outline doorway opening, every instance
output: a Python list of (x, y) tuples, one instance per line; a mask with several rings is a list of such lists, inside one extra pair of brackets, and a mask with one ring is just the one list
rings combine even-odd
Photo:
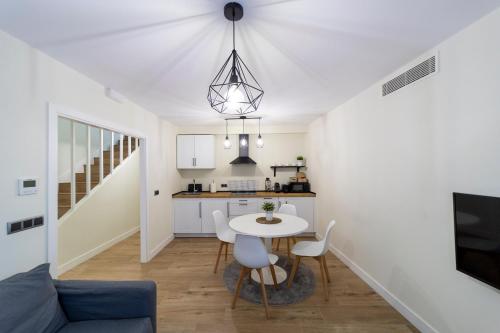
[(74, 268), (96, 255), (130, 237), (138, 240), (136, 257), (143, 263), (149, 260), (147, 238), (148, 213), (147, 182), (147, 140), (144, 135), (113, 124), (107, 123), (65, 108), (50, 104), (49, 109), (49, 134), (48, 221), (48, 260), (51, 264), (51, 273), (55, 277)]

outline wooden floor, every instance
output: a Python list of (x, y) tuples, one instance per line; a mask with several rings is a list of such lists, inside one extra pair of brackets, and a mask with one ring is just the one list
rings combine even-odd
[[(224, 267), (223, 259), (217, 274), (212, 274), (218, 247), (216, 240), (212, 238), (185, 238), (175, 239), (148, 264), (139, 264), (139, 235), (138, 233), (61, 276), (62, 279), (88, 279), (121, 280), (152, 279), (158, 283), (158, 332), (193, 333), (211, 332), (294, 333), (334, 333), (375, 332), (379, 333), (396, 332), (419, 332), (395, 310), (333, 255), (329, 253), (326, 258), (332, 279), (330, 290), (330, 302), (324, 302), (320, 279), (317, 280), (317, 287), (313, 296), (300, 304), (285, 306), (271, 306), (271, 320), (265, 320), (264, 309), (262, 305), (253, 304), (240, 299), (235, 310), (230, 309), (232, 294), (225, 288), (222, 278)], [(316, 277), (320, 276), (318, 263), (311, 259), (304, 259), (304, 263), (310, 266), (315, 273)]]

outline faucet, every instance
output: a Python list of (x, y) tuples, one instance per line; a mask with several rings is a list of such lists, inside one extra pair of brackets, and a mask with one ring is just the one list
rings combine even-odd
[(193, 179), (193, 192), (197, 192), (195, 179)]

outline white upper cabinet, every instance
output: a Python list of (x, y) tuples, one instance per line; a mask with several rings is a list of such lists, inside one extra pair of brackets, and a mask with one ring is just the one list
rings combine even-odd
[(177, 135), (177, 169), (187, 169), (194, 168), (195, 148), (195, 135)]
[(215, 135), (195, 135), (195, 168), (206, 169), (211, 169), (215, 168)]
[(215, 169), (215, 135), (177, 135), (177, 169)]

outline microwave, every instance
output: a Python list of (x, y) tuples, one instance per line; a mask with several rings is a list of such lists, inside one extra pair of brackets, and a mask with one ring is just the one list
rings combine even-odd
[(287, 187), (286, 190), (286, 192), (293, 193), (303, 193), (310, 192), (310, 183), (308, 182), (290, 182)]

